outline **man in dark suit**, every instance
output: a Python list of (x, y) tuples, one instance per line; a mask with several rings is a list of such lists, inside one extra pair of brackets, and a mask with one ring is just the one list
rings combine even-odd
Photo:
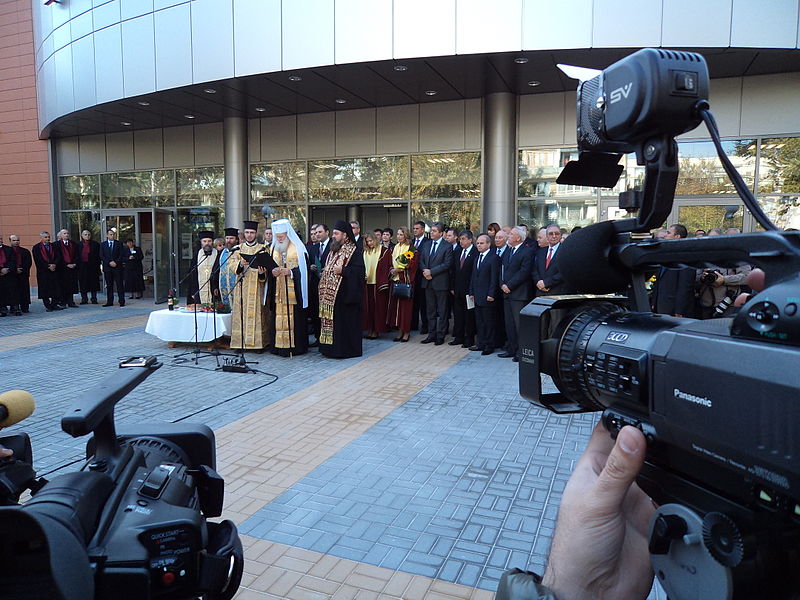
[(359, 221), (350, 221), (350, 225), (354, 235), (354, 241), (357, 247), (363, 251), (363, 236), (360, 235), (360, 225)]
[(498, 355), (502, 358), (513, 358), (514, 362), (519, 362), (518, 349), (518, 338), (520, 318), (520, 312), (531, 299), (532, 295), (530, 274), (533, 260), (533, 250), (524, 244), (525, 230), (519, 227), (515, 227), (510, 231), (508, 239), (508, 248), (505, 253), (500, 283), (500, 287), (503, 297), (505, 328), (507, 339), (504, 353)]
[(444, 225), (437, 221), (431, 227), (430, 240), (420, 253), (421, 274), (423, 278), (422, 285), (426, 299), (429, 334), (421, 343), (434, 343), (439, 346), (444, 343), (448, 322), (447, 317), (447, 303), (450, 287), (450, 279), (452, 260), (452, 246), (443, 239)]
[[(421, 260), (417, 261), (417, 270), (414, 285), (412, 316), (411, 329), (418, 329), (421, 334), (428, 334), (429, 330), (428, 323), (426, 299), (424, 289), (422, 286), (423, 276), (421, 270)], [(431, 241), (425, 235), (425, 222), (418, 221), (413, 224), (412, 230), (414, 238), (410, 241), (418, 253), (422, 253), (428, 248), (427, 244)]]
[(60, 254), (55, 246), (51, 241), (51, 237), (48, 231), (41, 231), (40, 235), (41, 241), (33, 246), (31, 251), (34, 264), (36, 265), (37, 275), (38, 297), (43, 300), (46, 311), (51, 312), (55, 310), (60, 310), (58, 303), (60, 296), (60, 290), (58, 284), (58, 277), (56, 272), (62, 260)]
[(308, 309), (311, 320), (311, 324), (316, 340), (310, 347), (318, 347), (320, 327), (318, 287), (321, 273), (324, 267), (330, 252), (330, 230), (326, 224), (317, 224), (312, 227), (311, 234), (311, 241), (307, 246), (309, 261), (309, 296)]
[(19, 307), (22, 313), (28, 313), (31, 302), (30, 297), (30, 272), (33, 262), (31, 253), (28, 249), (21, 247), (19, 236), (11, 234), (9, 238), (16, 266), (16, 274), (17, 278)]
[[(688, 317), (693, 308), (694, 300), (693, 288), (696, 270), (691, 268), (669, 268), (662, 267), (657, 276), (653, 292), (653, 308), (654, 312), (680, 317)], [(676, 224), (668, 227), (668, 232), (664, 239), (670, 240), (688, 237), (687, 229), (682, 224)]]
[(478, 253), (473, 244), (473, 233), (469, 230), (464, 230), (459, 237), (459, 252), (453, 254), (452, 292), (453, 322), (453, 334), (454, 338), (448, 345), (462, 345), (465, 349), (470, 347), (474, 344), (475, 330), (474, 310), (468, 310), (466, 298), (469, 294), (472, 273)]
[(106, 287), (107, 302), (103, 306), (107, 307), (113, 306), (115, 286), (117, 291), (120, 307), (125, 306), (125, 295), (123, 283), (124, 279), (122, 258), (123, 252), (122, 244), (116, 240), (116, 231), (109, 229), (107, 232), (107, 240), (100, 245), (100, 256)]
[(491, 355), (494, 350), (496, 314), (496, 304), (499, 292), (498, 283), (500, 275), (500, 259), (493, 249), (491, 243), (491, 238), (486, 234), (482, 234), (477, 237), (476, 245), (478, 254), (471, 278), (469, 293), (474, 302), (474, 306), (477, 335), (476, 345), (468, 348), (472, 351), (481, 351), (482, 355)]
[(560, 247), (562, 235), (560, 228), (557, 224), (549, 224), (546, 229), (546, 234), (548, 246), (544, 248), (540, 248), (536, 255), (533, 271), (533, 279), (535, 283), (537, 296), (566, 294), (570, 293), (568, 286), (564, 281), (559, 271), (557, 254)]

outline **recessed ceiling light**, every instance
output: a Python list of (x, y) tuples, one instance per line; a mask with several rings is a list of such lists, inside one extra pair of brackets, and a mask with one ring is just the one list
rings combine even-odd
[(255, 107), (255, 111), (258, 112), (265, 112), (267, 109), (264, 107), (258, 106), (260, 107)]
[(405, 65), (396, 65), (392, 68), (396, 71), (399, 72), (403, 72), (408, 70), (408, 67)]
[(302, 81), (302, 77), (298, 75), (292, 75), (288, 77), (289, 81), (296, 82)]
[(194, 119), (195, 117), (196, 116), (189, 114), (187, 114), (183, 116), (187, 119)]
[(428, 90), (424, 92), (426, 93), (425, 94), (429, 96), (435, 96), (438, 92), (435, 90)]
[(131, 126), (132, 124), (131, 122), (127, 121), (121, 121), (120, 124), (124, 126)]
[(529, 62), (529, 59), (526, 57), (518, 57), (514, 59), (514, 62), (518, 64), (525, 64)]
[(528, 82), (528, 86), (533, 87), (535, 87), (541, 85), (541, 82), (536, 80), (533, 80)]
[(146, 101), (138, 101), (137, 104), (144, 107), (149, 106), (150, 106), (150, 102)]
[(335, 101), (338, 104), (344, 104), (348, 101), (346, 99), (340, 98), (336, 98)]
[(217, 91), (213, 88), (205, 88), (203, 91), (208, 94), (215, 94), (216, 92)]

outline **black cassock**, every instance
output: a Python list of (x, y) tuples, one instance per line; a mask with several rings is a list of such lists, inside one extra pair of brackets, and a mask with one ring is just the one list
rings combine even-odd
[(342, 271), (342, 279), (338, 289), (334, 305), (333, 322), (333, 344), (319, 344), (320, 354), (334, 358), (343, 358), (358, 357), (362, 355), (362, 330), (363, 290), (365, 283), (365, 266), (361, 248), (357, 248), (352, 255), (348, 264)]
[(144, 256), (141, 248), (136, 246), (132, 249), (126, 245), (123, 250), (123, 255), (124, 289), (127, 292), (142, 292), (145, 288), (143, 274), (143, 262)]
[(31, 252), (27, 249), (20, 246), (18, 247), (12, 247), (13, 255), (16, 262), (17, 269), (21, 269), (22, 273), (17, 273), (16, 277), (18, 302), (22, 309), (27, 311), (28, 306), (31, 304), (30, 293), (30, 272), (32, 265), (32, 257)]
[[(187, 304), (197, 304), (201, 303), (199, 294), (200, 286), (198, 282), (198, 273), (197, 268), (198, 264), (205, 265), (212, 260), (212, 255), (204, 256), (198, 261), (199, 250), (194, 252), (190, 265), (190, 270), (191, 274), (188, 279)], [(216, 297), (215, 292), (219, 290), (219, 251), (213, 259), (212, 274), (210, 278), (210, 282), (203, 281), (203, 291), (207, 291), (210, 287), (212, 298)]]
[[(5, 315), (5, 306), (16, 306), (18, 303), (18, 296), (16, 270), (16, 264), (11, 247), (3, 245), (0, 248), (0, 309)], [(4, 275), (2, 271), (6, 271)]]
[[(62, 260), (58, 249), (54, 243), (49, 244), (49, 251), (41, 241), (33, 246), (32, 250), (33, 260), (36, 266), (37, 274), (38, 298), (47, 301), (54, 298), (57, 303), (60, 296), (58, 277), (58, 268)], [(56, 271), (51, 271), (48, 267), (49, 264), (56, 264)]]
[[(60, 291), (64, 297), (65, 302), (72, 302), (71, 296), (79, 292), (78, 281), (78, 273), (79, 249), (78, 244), (71, 241), (67, 244), (63, 241), (58, 241), (55, 245), (62, 260), (57, 270)], [(76, 265), (72, 268), (67, 267), (69, 264)]]
[[(80, 242), (78, 246), (79, 253), (78, 254), (78, 270), (80, 293), (85, 294), (91, 292), (97, 292), (101, 290), (100, 280), (101, 274), (100, 263), (100, 246), (98, 242), (91, 240), (88, 242)], [(89, 250), (86, 262), (83, 260), (84, 252), (84, 248), (87, 243), (89, 246)]]

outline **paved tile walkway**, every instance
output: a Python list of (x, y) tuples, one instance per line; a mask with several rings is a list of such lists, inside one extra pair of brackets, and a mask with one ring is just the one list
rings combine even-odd
[[(217, 432), (218, 468), (226, 481), (225, 516), (239, 524), (246, 550), (245, 575), (238, 599), (492, 599), (498, 575), (513, 565), (542, 571), (561, 492), (597, 416), (593, 415), (556, 416), (531, 406), (518, 395), (516, 364), (496, 357), (481, 357), (456, 347), (392, 343), (389, 339), (364, 342), (364, 357), (339, 361), (326, 359), (315, 351), (290, 359), (248, 352), (257, 374), (215, 372), (215, 358), (175, 357), (190, 348), (171, 349), (142, 330), (153, 304), (139, 299), (122, 309), (91, 306), (45, 314), (34, 304), (34, 314), (0, 319), (0, 372), (4, 373), (2, 389), (23, 388), (34, 394), (38, 410), (20, 426), (32, 435), (36, 466), (40, 474), (77, 469), (82, 461), (86, 439), (72, 439), (60, 431), (59, 419), (84, 390), (114, 373), (119, 357), (156, 353), (165, 365), (119, 403), (115, 412), (119, 430), (153, 421), (205, 422)], [(662, 600), (664, 595), (654, 591), (650, 598)]]

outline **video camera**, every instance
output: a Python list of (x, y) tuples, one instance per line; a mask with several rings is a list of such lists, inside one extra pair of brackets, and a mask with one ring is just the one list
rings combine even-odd
[[(243, 550), (235, 525), (227, 520), (217, 524), (206, 520), (221, 515), (224, 481), (215, 471), (215, 434), (205, 425), (176, 424), (140, 426), (137, 430), (116, 435), (113, 412), (117, 402), (162, 365), (153, 357), (138, 357), (120, 364), (120, 371), (94, 387), (61, 419), (62, 430), (74, 437), (94, 434), (87, 445), (87, 462), (80, 471), (57, 476), (48, 482), (34, 479), (30, 463), (33, 457), (25, 434), (1, 440), (14, 446), (16, 458), (0, 463), (0, 482), (5, 482), (3, 503), (15, 502), (26, 488), (32, 488), (32, 498), (20, 506), (0, 507), (0, 598), (63, 600), (127, 600), (204, 598), (218, 600), (230, 600), (238, 588), (243, 568)], [(9, 470), (20, 475), (2, 478)]]
[[(660, 505), (650, 523), (649, 546), (654, 572), (671, 600), (765, 598), (776, 600), (794, 598), (800, 588), (800, 416), (796, 403), (800, 395), (800, 235), (777, 232), (723, 153), (707, 100), (708, 74), (704, 57), (694, 53), (644, 48), (580, 84), (577, 103), (579, 160), (564, 167), (557, 183), (612, 187), (622, 171), (619, 158), (632, 151), (645, 168), (644, 189), (620, 193), (620, 205), (636, 217), (594, 224), (572, 233), (559, 250), (559, 269), (568, 285), (588, 295), (538, 297), (521, 311), (519, 392), (533, 403), (557, 413), (603, 411), (602, 421), (613, 437), (627, 424), (641, 429), (649, 443), (645, 462), (637, 483)], [(636, 240), (636, 235), (661, 227), (670, 213), (678, 175), (676, 135), (695, 127), (705, 121), (725, 168), (744, 201), (766, 232), (698, 239)], [(735, 317), (704, 321), (651, 314), (644, 283), (649, 274), (662, 268), (733, 268), (747, 262), (765, 271), (766, 289), (750, 298)], [(542, 394), (541, 373), (550, 375), (559, 392)]]

